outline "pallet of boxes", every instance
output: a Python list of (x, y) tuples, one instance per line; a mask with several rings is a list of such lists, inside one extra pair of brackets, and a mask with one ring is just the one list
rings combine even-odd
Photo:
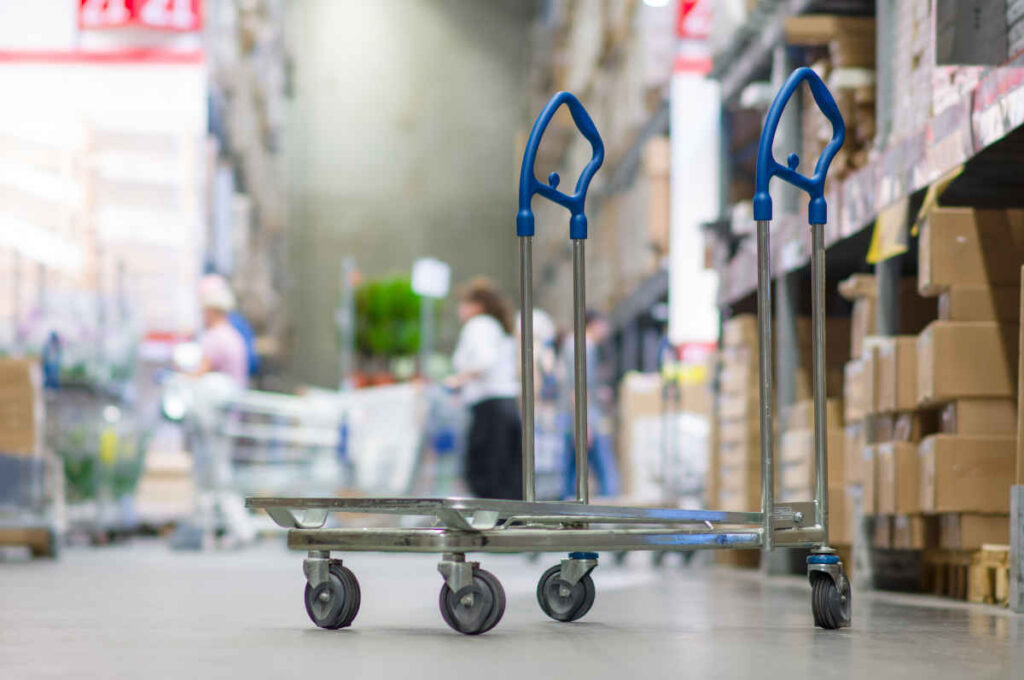
[[(846, 451), (843, 481), (845, 507), (854, 544), (872, 548), (872, 563), (876, 584), (882, 587), (908, 588), (919, 581), (919, 567), (912, 556), (890, 554), (889, 551), (920, 551), (927, 542), (927, 521), (921, 516), (917, 495), (917, 445), (925, 435), (934, 432), (932, 414), (918, 411), (916, 393), (916, 334), (935, 319), (934, 302), (918, 295), (915, 278), (905, 278), (899, 281), (895, 292), (899, 313), (895, 336), (877, 335), (878, 290), (875, 276), (858, 273), (840, 284), (840, 293), (852, 302), (851, 357), (844, 370), (845, 433)], [(866, 552), (858, 549), (857, 557), (862, 567), (866, 567)]]
[[(1019, 262), (1017, 212), (959, 208), (932, 210), (921, 223), (916, 291), (901, 281), (899, 300), (899, 336), (866, 335), (858, 358), (848, 364), (845, 376), (849, 418), (851, 404), (862, 422), (858, 429), (847, 425), (848, 441), (858, 440), (863, 456), (848, 459), (847, 484), (860, 484), (860, 505), (875, 585), (885, 589), (920, 590), (976, 601), (996, 601), (990, 544), (1003, 545), (1008, 541), (1009, 490), (1015, 459)], [(854, 306), (870, 296), (863, 289)]]
[[(720, 372), (715, 415), (717, 447), (710, 469), (713, 476), (708, 487), (716, 490), (717, 497), (709, 499), (713, 507), (726, 511), (761, 511), (761, 462), (759, 404), (759, 364), (756, 315), (742, 314), (723, 322)], [(810, 359), (811, 324), (808, 318), (797, 318), (796, 323), (798, 365), (794, 374), (796, 403), (780, 421), (779, 430), (786, 438), (776, 454), (777, 462), (776, 488), (780, 500), (811, 501), (814, 495), (813, 416)], [(829, 320), (826, 333), (828, 361), (842, 360), (848, 352), (849, 325), (845, 319)], [(831, 464), (841, 470), (842, 447), (841, 423), (830, 415), (829, 455)], [(754, 551), (722, 551), (717, 554), (720, 562), (740, 566), (757, 567), (760, 553)], [(827, 369), (827, 393), (832, 397), (841, 390), (841, 365), (829, 365)], [(830, 401), (830, 412), (835, 414), (838, 402)], [(786, 420), (789, 430), (781, 424)]]
[(920, 333), (915, 345), (917, 369), (916, 392), (918, 407), (936, 412), (939, 432), (923, 439), (918, 447), (919, 503), (921, 512), (937, 521), (937, 547), (928, 546), (924, 555), (926, 589), (977, 602), (1007, 602), (1007, 569), (991, 568), (1009, 552), (1009, 496), (1016, 465), (1016, 409), (1020, 308), (1020, 267), (1024, 259), (1024, 210), (934, 209), (922, 223), (919, 245), (919, 292), (938, 298), (938, 318)]

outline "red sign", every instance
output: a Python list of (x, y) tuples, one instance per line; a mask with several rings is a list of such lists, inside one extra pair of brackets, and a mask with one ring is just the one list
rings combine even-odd
[(186, 32), (199, 30), (202, 26), (202, 0), (79, 0), (78, 23), (80, 29), (105, 29), (137, 26), (157, 30)]

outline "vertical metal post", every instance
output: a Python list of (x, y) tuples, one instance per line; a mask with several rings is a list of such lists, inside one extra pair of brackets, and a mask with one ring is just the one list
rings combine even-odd
[(1010, 505), (1010, 533), (1009, 602), (1010, 609), (1018, 613), (1024, 613), (1024, 485), (1019, 484), (1011, 486)]
[(758, 275), (757, 290), (759, 365), (760, 389), (760, 427), (762, 504), (764, 545), (767, 550), (773, 548), (772, 518), (774, 503), (773, 419), (772, 355), (771, 338), (771, 290), (769, 220), (758, 220), (757, 226)]
[(532, 266), (532, 236), (519, 237), (520, 255), (520, 324), (522, 431), (522, 473), (523, 499), (528, 502), (535, 501), (534, 460), (535, 427), (534, 422), (534, 362)]
[(587, 409), (587, 387), (585, 317), (585, 241), (581, 239), (572, 239), (574, 286), (573, 287), (574, 337), (575, 444), (577, 482), (577, 501), (586, 504), (589, 500), (589, 477)]
[(812, 361), (814, 414), (814, 440), (816, 464), (816, 475), (815, 496), (816, 502), (815, 521), (822, 529), (822, 544), (827, 546), (829, 541), (828, 522), (828, 492), (827, 485), (828, 475), (825, 371), (825, 290), (824, 235), (825, 226), (821, 224), (812, 224), (810, 228), (812, 239), (811, 273), (812, 279)]

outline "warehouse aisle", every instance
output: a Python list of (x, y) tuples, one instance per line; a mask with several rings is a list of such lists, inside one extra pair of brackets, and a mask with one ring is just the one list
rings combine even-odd
[(627, 567), (603, 565), (595, 575), (599, 598), (584, 622), (558, 625), (541, 615), (533, 594), (535, 579), (550, 557), (534, 565), (519, 556), (491, 557), (484, 563), (502, 579), (510, 599), (505, 618), (491, 634), (471, 639), (454, 633), (441, 621), (436, 604), (440, 581), (431, 556), (357, 556), (347, 561), (363, 585), (363, 606), (353, 629), (333, 633), (313, 628), (303, 612), (300, 558), (273, 544), (234, 554), (179, 554), (155, 543), (99, 550), (68, 551), (60, 562), (0, 563), (0, 677), (22, 680), (57, 677), (138, 678), (265, 678), (326, 677), (329, 672), (352, 678), (412, 677), (417, 678), (476, 677), (486, 678), (625, 677), (641, 671), (645, 677), (833, 677), (1024, 678), (1024, 619), (999, 611), (919, 597), (862, 594), (855, 604), (855, 628), (834, 634), (811, 628), (807, 587), (797, 579), (776, 580), (766, 586), (754, 575), (711, 568), (652, 570), (645, 556), (633, 555)]

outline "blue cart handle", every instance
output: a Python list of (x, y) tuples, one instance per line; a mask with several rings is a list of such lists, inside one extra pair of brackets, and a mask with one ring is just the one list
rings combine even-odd
[[(754, 220), (759, 221), (772, 220), (772, 201), (769, 191), (771, 177), (776, 176), (808, 193), (810, 199), (808, 214), (810, 224), (825, 224), (827, 220), (827, 207), (824, 195), (824, 185), (829, 166), (845, 140), (845, 124), (833, 97), (820, 77), (810, 68), (802, 67), (794, 70), (776, 96), (768, 112), (760, 138), (756, 172), (756, 182), (753, 203)], [(817, 160), (813, 175), (809, 178), (795, 171), (800, 162), (798, 155), (794, 153), (787, 158), (787, 167), (780, 165), (772, 155), (773, 142), (781, 115), (793, 94), (804, 80), (808, 84), (816, 104), (833, 126), (832, 138)]]
[[(519, 208), (516, 219), (517, 235), (521, 237), (534, 236), (534, 217), (531, 206), (532, 196), (538, 193), (543, 197), (564, 207), (570, 211), (570, 239), (587, 239), (587, 220), (585, 214), (585, 198), (591, 180), (604, 160), (604, 146), (597, 129), (584, 107), (574, 95), (563, 91), (553, 96), (535, 122), (526, 145), (521, 172), (519, 192)], [(547, 184), (538, 181), (534, 173), (534, 168), (537, 151), (546, 128), (556, 112), (563, 104), (567, 106), (578, 129), (592, 146), (592, 157), (579, 176), (573, 195), (569, 196), (557, 190), (560, 178), (554, 171), (549, 175)]]

